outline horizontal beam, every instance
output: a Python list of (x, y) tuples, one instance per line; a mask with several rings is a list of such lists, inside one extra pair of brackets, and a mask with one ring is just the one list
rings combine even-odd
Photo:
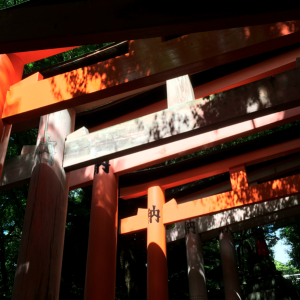
[[(120, 188), (120, 198), (126, 200), (146, 195), (149, 187), (154, 186), (159, 186), (166, 189), (185, 184), (198, 180), (206, 178), (227, 172), (231, 167), (242, 164), (251, 165), (266, 160), (268, 160), (300, 151), (300, 138), (257, 150), (215, 162), (192, 169), (155, 180), (146, 182), (147, 183)], [(254, 178), (259, 178), (260, 174), (259, 171), (250, 178), (251, 182), (255, 182)], [(266, 173), (272, 176), (272, 169), (267, 169)], [(291, 160), (290, 164), (293, 164), (292, 158)]]
[(287, 71), (296, 68), (296, 60), (300, 55), (300, 48), (298, 48), (281, 54), (238, 71), (217, 79), (196, 87), (194, 89), (195, 98), (204, 97), (230, 89), (255, 81)]
[[(298, 195), (291, 196), (250, 205), (242, 208), (233, 209), (210, 215), (199, 217), (196, 222), (199, 234), (201, 234), (202, 240), (206, 240), (218, 237), (219, 231), (220, 228), (229, 226), (232, 231), (235, 232), (275, 222), (282, 219), (300, 214), (300, 196)], [(167, 243), (185, 238), (185, 222), (175, 223), (175, 227), (166, 231), (166, 235)]]
[[(169, 224), (193, 218), (197, 218), (206, 215), (212, 214), (223, 211), (269, 200), (296, 195), (300, 193), (300, 175), (296, 175), (271, 181), (257, 185), (244, 188), (215, 195), (200, 199), (179, 204), (173, 199), (163, 205), (162, 220), (164, 224)], [(122, 234), (133, 232), (147, 228), (147, 224), (141, 223), (142, 213), (139, 217), (135, 216), (127, 218), (121, 220), (120, 229)], [(147, 214), (143, 214), (145, 220), (147, 221), (148, 217)]]
[(300, 89), (297, 85), (300, 77), (300, 68), (286, 72), (217, 94), (199, 100), (186, 103), (172, 107), (161, 112), (153, 114), (89, 134), (65, 143), (64, 162), (64, 168), (68, 171), (84, 167), (99, 162), (112, 159), (160, 145), (165, 144), (214, 129), (215, 130), (235, 123), (239, 121), (246, 120), (265, 115), (275, 110), (281, 110), (299, 105), (300, 97)]
[[(276, 56), (225, 76), (218, 78), (208, 83), (194, 87), (195, 100), (196, 99), (203, 97), (233, 88), (239, 86), (284, 72), (291, 70), (296, 68), (296, 60), (300, 55), (300, 48), (295, 49)], [(106, 122), (100, 124), (89, 128), (89, 131), (92, 132), (126, 122), (130, 120), (144, 116), (148, 114), (154, 113), (167, 108), (167, 99), (165, 99), (155, 103), (136, 110)], [(85, 122), (89, 122), (91, 114), (99, 123), (98, 113), (100, 112), (98, 111), (92, 114), (90, 113), (84, 118)]]
[[(284, 199), (291, 202), (293, 204), (289, 208), (285, 208), (277, 211), (276, 209), (268, 214), (251, 219), (243, 221), (230, 225), (230, 229), (234, 232), (238, 232), (259, 226), (261, 226), (276, 222), (281, 228), (280, 223), (277, 222), (291, 218), (300, 215), (299, 195), (294, 196), (286, 197)], [(213, 230), (200, 234), (203, 241), (219, 237), (219, 228)]]
[(277, 177), (284, 176), (284, 174), (292, 172), (298, 170), (300, 167), (300, 155), (297, 155), (292, 157), (271, 165), (252, 172), (248, 174), (248, 183), (254, 183), (258, 181), (267, 181), (272, 179), (276, 176)]
[[(200, 150), (209, 147), (213, 146), (261, 131), (297, 120), (300, 115), (300, 107), (276, 113), (223, 128), (217, 131), (213, 131), (182, 140), (135, 153), (115, 159), (115, 171), (117, 175), (121, 175), (155, 164)], [(33, 153), (9, 159), (5, 161), (0, 184), (0, 191), (29, 182), (31, 175), (31, 171), (34, 161)], [(94, 165), (93, 165), (70, 172), (69, 190), (71, 190), (86, 186), (91, 185), (94, 177)]]
[(164, 224), (168, 224), (209, 214), (224, 210), (240, 207), (250, 204), (273, 199), (294, 195), (300, 193), (300, 175), (296, 175), (271, 181), (239, 190), (227, 192), (213, 196), (188, 202), (181, 204), (177, 204), (175, 199), (166, 203), (163, 208), (163, 220)]
[[(7, 123), (12, 124), (22, 122), (56, 111), (80, 106), (81, 111), (93, 108), (115, 100), (111, 99), (120, 93), (126, 98), (126, 93), (144, 88), (151, 85), (158, 84), (172, 78), (205, 70), (234, 61), (290, 45), (298, 42), (300, 35), (300, 21), (292, 21), (284, 23), (264, 25), (215, 31), (210, 32), (210, 34), (202, 33), (189, 34), (177, 39), (164, 42), (159, 38), (131, 41), (129, 47), (129, 53), (106, 61), (43, 80), (29, 87), (18, 88), (13, 86), (8, 93), (6, 103), (2, 117)], [(215, 41), (222, 41), (216, 45)], [(153, 53), (160, 53), (154, 56)], [(274, 31), (274, 27), (279, 29)]]
[[(300, 9), (299, 5), (286, 5), (274, 6), (274, 3), (264, 6), (269, 9), (261, 8), (261, 3), (256, 1), (247, 7), (247, 11), (238, 8), (235, 1), (216, 10), (216, 6), (207, 2), (205, 5), (189, 0), (183, 5), (176, 6), (169, 1), (160, 1), (156, 0), (146, 4), (135, 1), (113, 0), (105, 3), (96, 1), (91, 3), (83, 1), (51, 2), (50, 1), (34, 4), (28, 3), (0, 11), (0, 27), (8, 29), (1, 35), (0, 44), (0, 53), (6, 53), (35, 50), (56, 47), (73, 46), (77, 44), (95, 44), (103, 42), (116, 41), (127, 39), (137, 39), (188, 33), (263, 24), (290, 20), (299, 17)], [(101, 14), (101, 19), (98, 12), (106, 12)], [(268, 8), (272, 5), (272, 11)]]

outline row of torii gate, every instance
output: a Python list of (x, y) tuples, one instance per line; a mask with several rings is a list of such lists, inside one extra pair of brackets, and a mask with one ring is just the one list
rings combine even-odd
[[(290, 156), (300, 151), (300, 141), (297, 135), (298, 128), (279, 143), (274, 142), (264, 147), (215, 160), (159, 177), (119, 187), (120, 176), (158, 163), (294, 121), (299, 119), (299, 70), (296, 66), (296, 60), (300, 55), (300, 49), (296, 48), (236, 72), (192, 88), (188, 75), (208, 68), (294, 44), (298, 41), (298, 21), (288, 22), (192, 34), (164, 42), (160, 38), (130, 41), (128, 53), (93, 65), (44, 79), (39, 72), (21, 81), (24, 64), (67, 50), (63, 49), (46, 50), (0, 55), (0, 64), (2, 117), (1, 160), (3, 164), (12, 124), (20, 123), (27, 129), (31, 120), (40, 116), (37, 144), (33, 147), (24, 147), (20, 156), (7, 161), (2, 170), (1, 188), (7, 188), (30, 181), (30, 185), (12, 299), (58, 299), (68, 196), (69, 190), (93, 184), (85, 293), (85, 299), (115, 299), (115, 284), (117, 235), (147, 229), (147, 299), (168, 299), (166, 242), (186, 236), (187, 252), (190, 269), (196, 264), (198, 269), (190, 278), (190, 299), (206, 299), (199, 233), (214, 233), (219, 227), (248, 228), (255, 217), (255, 225), (298, 214), (299, 206), (300, 176), (297, 172), (299, 164), (299, 156)], [(145, 91), (166, 82), (168, 99), (113, 120), (108, 126), (102, 125), (87, 129), (83, 128), (74, 131), (76, 113)], [(226, 299), (240, 299), (237, 269), (230, 231), (223, 229), (220, 239), (224, 278)], [(164, 191), (169, 188), (228, 172), (231, 180), (179, 199), (165, 200)], [(118, 198), (130, 199), (148, 195), (148, 209), (139, 209), (136, 215), (118, 221)], [(183, 234), (179, 222), (196, 218), (199, 225)], [(255, 165), (270, 160), (270, 164), (247, 174), (246, 167)], [(177, 227), (166, 233), (165, 225), (175, 223)], [(222, 41), (221, 46), (210, 46), (217, 39)], [(290, 155), (278, 163), (273, 159)], [(277, 27), (277, 31), (270, 36), (270, 29)], [(215, 221), (219, 218), (225, 221), (221, 225)], [(194, 261), (195, 249), (200, 256)], [(236, 42), (236, 36), (240, 36), (242, 41)]]

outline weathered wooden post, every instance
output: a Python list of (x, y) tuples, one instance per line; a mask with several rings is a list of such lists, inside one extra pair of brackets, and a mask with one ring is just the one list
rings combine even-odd
[[(24, 66), (23, 62), (20, 58), (13, 54), (1, 54), (0, 57), (0, 114), (2, 117), (2, 114), (6, 98), (7, 92), (12, 85), (16, 83), (22, 79), (23, 68)], [(5, 158), (9, 139), (11, 130), (11, 125), (4, 123), (1, 118), (0, 123), (0, 178), (2, 173)]]
[(191, 220), (185, 222), (186, 237), (185, 235), (187, 257), (188, 274), (189, 284), (189, 289), (190, 299), (193, 300), (199, 299), (203, 300), (207, 300), (207, 293), (204, 263), (202, 248), (202, 242), (200, 237), (198, 233), (198, 227), (195, 218)]
[(224, 286), (225, 298), (227, 300), (241, 300), (242, 298), (240, 284), (239, 279), (237, 262), (236, 257), (235, 248), (233, 236), (229, 228), (226, 227), (220, 231), (219, 240), (220, 245), (221, 261), (222, 265)]
[(116, 258), (118, 222), (118, 181), (114, 173), (114, 161), (110, 160), (95, 166), (95, 171), (93, 185), (89, 237), (86, 275), (85, 284), (85, 293), (84, 300), (90, 300), (96, 299), (115, 300)]
[(69, 187), (68, 189), (69, 173), (66, 174), (62, 166), (65, 139), (69, 133), (73, 131), (74, 126), (75, 114), (74, 110), (65, 110), (47, 115), (41, 117), (35, 153), (35, 160), (32, 172), (25, 215), (14, 285), (12, 300), (57, 300), (59, 295), (65, 228), (67, 209)]
[(168, 300), (168, 284), (167, 267), (166, 244), (166, 232), (165, 227), (162, 221), (162, 213), (163, 205), (165, 202), (164, 190), (158, 186), (148, 188), (148, 216), (147, 239), (147, 300)]

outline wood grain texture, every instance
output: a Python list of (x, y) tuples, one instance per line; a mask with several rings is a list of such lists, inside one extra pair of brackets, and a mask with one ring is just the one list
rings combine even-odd
[(114, 163), (113, 160), (109, 162), (108, 174), (104, 171), (103, 167), (99, 166), (99, 173), (94, 175), (89, 233), (87, 261), (85, 285), (85, 292), (84, 299), (88, 300), (100, 299), (115, 300), (115, 295), (116, 264), (117, 252), (118, 218), (118, 179), (114, 173)]
[(190, 79), (188, 75), (184, 75), (173, 79), (167, 80), (166, 84), (167, 88), (167, 98), (168, 108), (170, 108), (176, 105), (183, 104), (190, 101), (194, 101), (195, 100), (194, 91), (190, 81)]
[[(23, 62), (20, 58), (15, 55), (8, 55), (2, 54), (4, 55), (0, 55), (0, 114), (1, 116), (5, 105), (7, 92), (11, 86), (15, 84), (21, 80), (24, 66)], [(7, 150), (9, 140), (12, 126), (0, 119), (0, 177), (2, 174), (3, 168)]]
[(19, 156), (6, 160), (4, 165), (3, 172), (0, 185), (2, 190), (6, 190), (24, 184), (29, 183), (31, 178), (32, 170), (34, 163), (35, 151), (35, 147), (34, 150), (28, 153), (25, 153)]
[(296, 1), (295, 4), (280, 2), (279, 6), (272, 2), (262, 6), (260, 0), (249, 3), (246, 10), (235, 1), (226, 4), (209, 2), (199, 3), (191, 0), (185, 1), (184, 5), (173, 5), (173, 2), (154, 0), (148, 3), (144, 3), (136, 0), (113, 0), (108, 2), (62, 1), (49, 1), (23, 5), (7, 9), (0, 12), (0, 26), (7, 29), (1, 34), (0, 45), (1, 53), (6, 53), (89, 44), (95, 44), (103, 42), (164, 36), (195, 32), (262, 24), (290, 20), (299, 17), (299, 6)]
[(180, 173), (176, 173), (162, 178), (131, 186), (120, 188), (120, 197), (125, 200), (142, 196), (146, 194), (149, 187), (156, 185), (158, 185), (165, 189), (169, 189), (170, 188), (213, 176), (227, 172), (228, 172), (231, 167), (242, 164), (249, 165), (255, 164), (267, 160), (298, 152), (300, 149), (300, 138), (296, 139), (274, 145), (232, 157), (194, 168)]
[(234, 123), (265, 115), (271, 112), (278, 111), (298, 106), (300, 98), (300, 89), (299, 85), (300, 69), (296, 69), (283, 73), (223, 92), (196, 101), (192, 101), (163, 111), (95, 132), (85, 136), (66, 142), (64, 156), (64, 169), (73, 170), (99, 162), (111, 159), (171, 142), (211, 130), (215, 130)]
[[(300, 211), (300, 196), (298, 195), (291, 196), (250, 205), (246, 207), (233, 209), (218, 213), (201, 217), (197, 219), (197, 223), (198, 231), (205, 240), (216, 238), (219, 233), (219, 229), (226, 226), (230, 226), (232, 232), (236, 232), (267, 224), (290, 217), (299, 215)], [(185, 229), (184, 222), (175, 223), (175, 227), (166, 231), (167, 243), (185, 238)]]
[[(237, 138), (282, 125), (299, 119), (300, 109), (298, 106), (297, 108), (291, 109), (277, 113), (264, 116), (260, 118), (254, 119), (223, 128), (217, 131), (212, 131), (165, 145), (138, 152), (115, 159), (115, 171), (118, 175), (128, 173), (163, 161), (181, 156), (209, 147), (233, 140)], [(31, 172), (25, 170), (31, 170), (34, 162), (33, 156), (21, 156), (10, 159), (5, 162), (0, 185), (0, 191), (8, 189), (13, 186), (18, 186), (29, 181), (31, 176)], [(94, 176), (94, 166), (92, 165), (87, 167), (75, 170), (70, 173), (70, 182), (69, 189), (71, 190), (87, 186), (92, 184)], [(271, 170), (262, 170), (266, 176), (272, 176), (279, 167), (278, 166)], [(287, 165), (291, 170), (294, 168), (290, 161)], [(28, 152), (32, 146), (23, 146), (29, 148)], [(248, 177), (248, 180), (252, 180), (252, 177)]]
[(66, 110), (41, 117), (34, 163), (29, 190), (19, 253), (12, 298), (14, 300), (38, 300), (42, 299), (57, 300), (59, 295), (61, 269), (67, 208), (68, 198), (68, 188), (69, 174), (65, 172), (62, 166), (64, 143), (66, 136), (74, 129), (75, 112), (72, 110)]
[[(270, 201), (265, 203), (252, 205), (246, 207), (210, 215), (198, 218), (198, 228), (199, 232), (204, 232), (226, 226), (231, 224), (248, 220), (253, 217), (257, 217), (269, 214), (275, 211), (288, 208), (298, 205), (298, 211), (300, 211), (299, 200), (299, 196), (291, 196), (274, 201)], [(228, 180), (192, 193), (176, 199), (177, 203), (185, 203), (209, 197), (218, 194), (228, 192), (232, 190), (231, 182)], [(289, 159), (288, 159), (278, 163), (273, 164), (264, 168), (253, 171), (248, 174), (248, 178), (254, 178), (258, 181), (265, 180), (268, 170), (273, 173), (273, 178), (277, 178), (281, 175), (283, 176), (290, 172)], [(143, 230), (147, 228), (146, 217), (143, 216), (142, 211), (136, 215), (121, 220), (121, 233), (123, 234)], [(168, 230), (167, 239), (168, 242), (177, 240), (185, 237), (184, 222), (177, 222), (174, 230)], [(274, 172), (274, 168), (279, 168), (279, 173)], [(299, 167), (300, 163), (296, 160), (298, 156), (295, 156), (295, 160)], [(282, 173), (284, 168), (286, 173)], [(282, 214), (282, 218), (286, 215)], [(288, 199), (290, 199), (290, 205)]]
[[(186, 35), (163, 43), (160, 38), (132, 41), (130, 42), (129, 53), (118, 57), (43, 80), (33, 85), (21, 88), (15, 88), (8, 93), (5, 109), (2, 117), (10, 124), (21, 122), (52, 112), (72, 107), (84, 105), (86, 110), (113, 101), (111, 97), (156, 84), (161, 83), (168, 79), (205, 70), (231, 62), (299, 42), (300, 32), (300, 21), (291, 21), (282, 23), (214, 31), (207, 33), (198, 33)], [(90, 103), (90, 108), (86, 107)]]
[(231, 191), (216, 195), (180, 204), (177, 204), (176, 200), (174, 199), (165, 204), (163, 210), (163, 220), (164, 224), (171, 224), (171, 223), (218, 212), (224, 210), (240, 207), (273, 199), (300, 194), (300, 176), (299, 174), (260, 184), (236, 191)]
[(75, 138), (86, 135), (90, 132), (89, 131), (86, 127), (81, 127), (81, 128), (69, 134), (66, 139), (67, 140), (69, 141)]

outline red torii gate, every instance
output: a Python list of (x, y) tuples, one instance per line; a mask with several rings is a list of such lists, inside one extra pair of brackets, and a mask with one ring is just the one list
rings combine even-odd
[[(1, 55), (1, 76), (4, 80), (1, 85), (2, 119), (10, 123), (27, 121), (34, 117), (49, 113), (48, 117), (41, 117), (37, 146), (34, 152), (34, 162), (31, 182), (15, 284), (13, 299), (33, 299), (33, 297), (46, 297), (57, 300), (63, 240), (63, 233), (68, 185), (68, 174), (64, 171), (62, 163), (67, 170), (75, 169), (110, 158), (109, 166), (112, 171), (107, 174), (101, 166), (94, 178), (87, 278), (86, 299), (90, 299), (99, 293), (107, 295), (107, 299), (114, 299), (114, 283), (115, 271), (111, 266), (115, 260), (117, 227), (117, 168), (123, 169), (123, 174), (136, 168), (179, 155), (173, 150), (159, 155), (155, 158), (141, 159), (140, 163), (133, 164), (127, 157), (130, 167), (126, 166), (126, 160), (119, 166), (117, 157), (125, 153), (114, 150), (110, 150), (104, 154), (97, 154), (92, 158), (81, 158), (77, 161), (71, 162), (68, 156), (74, 159), (74, 150), (78, 152), (80, 145), (96, 135), (102, 136), (110, 130), (101, 131), (64, 141), (74, 126), (74, 110), (51, 113), (64, 108), (78, 107), (77, 112), (88, 107), (81, 105), (100, 99), (101, 104), (111, 100), (117, 94), (122, 94), (153, 85), (175, 76), (191, 73), (248, 56), (266, 51), (279, 47), (278, 42), (286, 45), (293, 44), (298, 38), (298, 23), (293, 21), (293, 31), (286, 29), (289, 24), (282, 23), (277, 35), (270, 38), (268, 32), (272, 25), (257, 26), (250, 30), (256, 37), (252, 39), (245, 39), (244, 46), (234, 41), (236, 34), (245, 33), (244, 29), (231, 30), (231, 37), (226, 30), (210, 34), (189, 35), (177, 41), (163, 44), (156, 39), (147, 41), (132, 42), (129, 54), (115, 60), (97, 64), (93, 70), (107, 68), (107, 64), (111, 65), (112, 73), (104, 75), (114, 79), (114, 68), (123, 68), (143, 58), (141, 50), (156, 51), (167, 49), (160, 59), (153, 59), (149, 65), (145, 64), (143, 70), (138, 69), (133, 72), (103, 85), (101, 81), (108, 77), (88, 78), (88, 67), (78, 71), (79, 81), (91, 85), (87, 90), (72, 94), (68, 90), (73, 83), (64, 82), (63, 78), (70, 78), (73, 72), (45, 80), (38, 76), (34, 76), (14, 85), (20, 79), (25, 59), (21, 61), (20, 54)], [(163, 188), (158, 185), (149, 187), (149, 208), (157, 218), (157, 210), (164, 211), (161, 222), (149, 223), (149, 275), (157, 268), (157, 264), (165, 264), (164, 224), (250, 203), (249, 196), (253, 197), (253, 202), (299, 193), (299, 174), (254, 187), (247, 187), (245, 172), (241, 169), (235, 170), (231, 168), (233, 191), (198, 201), (209, 204), (206, 208), (196, 202), (178, 205), (173, 201), (164, 204)], [(227, 87), (238, 86), (276, 73), (278, 85), (269, 89), (271, 102), (267, 107), (280, 110), (297, 106), (299, 102), (297, 94), (299, 89), (294, 83), (299, 79), (297, 70), (280, 73), (292, 68), (294, 63), (281, 64), (280, 58), (274, 68), (255, 71), (252, 77), (244, 78), (239, 82), (230, 81)], [(273, 114), (271, 120), (260, 116), (268, 115), (269, 109), (253, 109), (251, 115), (238, 112), (210, 123), (214, 128), (235, 123), (237, 117), (248, 120), (255, 116), (262, 125), (249, 127), (239, 131), (237, 127), (229, 134), (214, 137), (213, 141), (203, 142), (202, 146), (227, 140), (273, 126), (273, 120), (284, 123), (298, 118), (298, 112), (288, 111), (282, 114)], [(227, 50), (221, 49), (212, 53), (206, 50), (199, 61), (199, 54), (184, 61), (188, 48), (182, 48), (186, 42), (198, 41), (199, 49), (204, 40), (208, 43), (218, 36), (223, 38), (227, 35), (231, 44)], [(162, 62), (176, 46), (177, 42), (180, 59), (177, 64), (164, 67)], [(3, 124), (1, 143), (2, 166), (11, 126)], [(189, 137), (190, 143), (181, 149), (186, 153), (201, 148), (194, 137)], [(157, 282), (152, 276), (148, 282), (148, 298), (153, 299), (151, 292), (155, 290)], [(163, 113), (168, 114), (180, 109), (187, 110), (185, 104), (172, 108), (172, 102), (169, 102), (169, 108)], [(39, 264), (39, 259), (43, 262), (48, 261), (51, 266), (48, 276)], [(57, 193), (56, 199), (59, 213), (53, 212), (52, 193)], [(36, 54), (40, 58), (60, 50), (54, 50)], [(270, 80), (266, 79), (252, 85), (257, 89), (257, 84), (267, 86)], [(166, 299), (167, 291), (164, 284), (161, 288), (162, 299)], [(158, 144), (146, 142), (141, 143), (145, 149)], [(161, 283), (166, 284), (166, 269), (163, 269)], [(251, 84), (233, 91), (242, 94), (242, 89), (251, 88)], [(182, 142), (183, 132), (178, 131), (176, 139)], [(47, 258), (42, 256), (49, 247), (52, 252)], [(201, 125), (201, 134), (205, 135), (209, 129)], [(37, 216), (36, 210), (44, 211), (46, 203), (48, 211)], [(133, 153), (138, 149), (131, 143), (129, 153)], [(196, 105), (200, 107), (207, 103), (201, 99)], [(99, 285), (94, 274), (100, 271), (97, 277), (102, 279)], [(271, 96), (285, 91), (284, 97)], [(99, 243), (99, 236), (105, 241), (105, 247)], [(228, 90), (227, 99), (232, 98), (232, 90)], [(37, 239), (43, 236), (42, 248)], [(178, 145), (176, 141), (165, 139), (159, 143), (172, 141)], [(185, 132), (195, 135), (189, 127)], [(193, 101), (195, 98), (186, 97), (185, 101)], [(56, 153), (50, 151), (50, 147), (56, 147)], [(143, 225), (147, 217), (142, 213)], [(282, 87), (288, 78), (289, 85)], [(166, 146), (156, 146), (165, 151)], [(214, 208), (209, 208), (212, 202), (216, 204)], [(53, 245), (53, 236), (57, 234), (56, 240)], [(40, 232), (35, 231), (42, 224)], [(243, 180), (243, 185), (235, 184)], [(49, 93), (49, 87), (55, 88)], [(99, 101), (90, 107), (99, 105)], [(143, 150), (142, 156), (149, 150)], [(122, 230), (126, 222), (122, 221)], [(227, 88), (223, 85), (218, 90)], [(45, 191), (50, 191), (46, 198)], [(42, 98), (43, 102), (36, 102)], [(135, 133), (142, 131), (135, 129)]]

